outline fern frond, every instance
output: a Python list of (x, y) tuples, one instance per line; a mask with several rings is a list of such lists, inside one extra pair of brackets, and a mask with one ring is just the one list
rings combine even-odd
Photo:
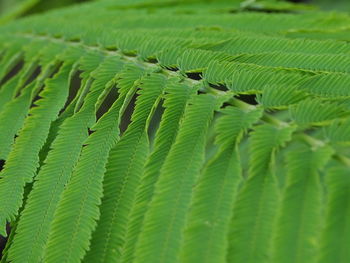
[(257, 101), (266, 108), (275, 109), (286, 109), (290, 106), (296, 104), (300, 101), (304, 100), (309, 95), (306, 92), (298, 88), (298, 86), (289, 86), (286, 89), (285, 85), (267, 85), (263, 87), (262, 94), (258, 94)]
[[(45, 141), (47, 135), (49, 131), (50, 124), (57, 116), (60, 110), (64, 105), (68, 92), (67, 80), (71, 67), (71, 63), (65, 63), (55, 77), (46, 82), (47, 87), (40, 93), (41, 99), (36, 102), (37, 107), (35, 107), (29, 112), (30, 116), (27, 118), (23, 128), (20, 133), (8, 158), (4, 169), (1, 173), (0, 188), (0, 197), (2, 201), (0, 205), (0, 224), (5, 226), (6, 220), (10, 222), (17, 213), (22, 203), (23, 193), (23, 189), (26, 183), (31, 182), (36, 172), (38, 164), (38, 154)], [(6, 235), (5, 229), (1, 229), (1, 234)], [(33, 149), (29, 154), (26, 149)]]
[(16, 42), (8, 44), (12, 47), (10, 48), (7, 46), (4, 47), (5, 50), (3, 56), (2, 54), (1, 64), (3, 65), (0, 70), (0, 79), (3, 80), (3, 79), (11, 70), (14, 66), (20, 62), (23, 56), (23, 55), (22, 51), (20, 47), (20, 43)]
[(322, 190), (319, 171), (321, 171), (329, 160), (334, 151), (328, 146), (319, 147), (316, 149), (311, 149), (306, 145), (299, 145), (296, 149), (290, 150), (287, 156), (287, 162), (286, 164), (288, 172), (286, 180), (286, 188), (282, 195), (282, 199), (278, 217), (275, 229), (275, 236), (273, 244), (272, 262), (316, 262), (316, 246), (321, 225), (322, 197)]
[(204, 146), (203, 142), (214, 111), (219, 106), (218, 101), (213, 95), (201, 95), (193, 97), (185, 112), (185, 116), (176, 139), (164, 163), (155, 189), (154, 196), (145, 217), (144, 225), (135, 252), (135, 262), (176, 262), (178, 261), (182, 231), (184, 227), (192, 191), (192, 186), (198, 176), (201, 164), (204, 160)]
[(350, 255), (347, 246), (349, 235), (349, 210), (348, 206), (349, 198), (349, 171), (348, 167), (337, 165), (339, 166), (331, 168), (328, 172), (326, 179), (327, 190), (329, 191), (329, 196), (327, 204), (327, 211), (325, 227), (322, 233), (318, 262), (324, 263), (326, 262), (335, 261), (341, 263), (349, 261)]
[[(225, 0), (99, 0), (25, 16), (0, 26), (0, 234), (9, 236), (0, 262), (117, 262), (121, 263), (234, 262), (250, 263), (277, 262), (347, 262), (347, 174), (350, 163), (350, 122), (349, 69), (350, 55), (349, 14), (316, 11), (307, 5), (293, 4), (280, 0), (231, 1)], [(36, 8), (50, 7), (76, 1), (72, 0), (58, 1), (40, 1)]]
[(331, 125), (325, 127), (324, 129), (325, 137), (332, 142), (338, 144), (348, 144), (350, 141), (350, 118), (346, 118), (342, 120), (334, 120), (331, 124)]
[(101, 212), (100, 221), (93, 236), (90, 250), (87, 255), (88, 261), (94, 262), (98, 261), (102, 262), (106, 261), (115, 260), (120, 257), (120, 250), (123, 245), (130, 210), (135, 198), (135, 191), (139, 185), (140, 176), (143, 172), (144, 166), (148, 153), (149, 144), (147, 135), (148, 121), (152, 115), (152, 110), (157, 106), (161, 94), (166, 84), (166, 79), (163, 75), (157, 74), (152, 74), (141, 79), (140, 84), (140, 90), (136, 103), (135, 110), (132, 116), (131, 123), (123, 135), (110, 152), (103, 184), (103, 195), (100, 211)]
[(257, 127), (251, 137), (250, 148), (250, 163), (248, 179), (238, 194), (236, 203), (234, 207), (231, 225), (231, 230), (229, 237), (228, 262), (269, 262), (270, 258), (271, 240), (271, 235), (273, 228), (276, 215), (276, 211), (279, 203), (279, 191), (275, 174), (274, 173), (274, 157), (276, 150), (290, 140), (295, 127), (291, 126), (283, 127), (275, 127), (267, 124)]
[(134, 203), (130, 213), (130, 218), (128, 221), (127, 229), (125, 237), (125, 241), (121, 251), (122, 255), (121, 262), (130, 262), (133, 260), (135, 248), (141, 231), (142, 229), (144, 217), (154, 193), (154, 188), (160, 174), (160, 170), (167, 156), (176, 137), (179, 127), (179, 123), (181, 119), (187, 102), (189, 98), (196, 90), (186, 85), (178, 83), (169, 83), (165, 89), (166, 94), (165, 95), (164, 104), (165, 110), (163, 114), (159, 129), (157, 133), (154, 145), (154, 150), (150, 155), (145, 166), (143, 174), (138, 188), (137, 189)]
[(236, 57), (235, 60), (240, 62), (257, 64), (258, 65), (278, 67), (295, 68), (305, 70), (316, 71), (331, 72), (350, 73), (346, 66), (350, 59), (349, 55), (338, 54), (340, 55), (318, 54), (317, 55), (307, 54), (293, 53), (291, 54), (279, 52), (263, 52), (265, 53), (253, 54), (244, 54)]
[(1, 113), (4, 107), (7, 102), (11, 101), (11, 100), (15, 94), (15, 88), (17, 87), (19, 80), (20, 76), (18, 73), (18, 75), (14, 77), (5, 83), (0, 91), (0, 113)]
[[(29, 108), (36, 96), (43, 86), (43, 82), (52, 75), (59, 66), (59, 61), (55, 60), (56, 52), (60, 52), (57, 50), (52, 50), (53, 46), (49, 45), (46, 49), (40, 50), (40, 45), (33, 47), (29, 53), (26, 53), (24, 61), (27, 61), (27, 65), (18, 75), (18, 82), (13, 91), (14, 98), (8, 103), (0, 113), (0, 122), (11, 124), (1, 130), (4, 130), (0, 137), (0, 147), (1, 145), (0, 156), (1, 159), (6, 159), (11, 149), (15, 136), (22, 127), (23, 127), (25, 118), (29, 112)], [(36, 78), (34, 83), (28, 83), (34, 72), (39, 66), (42, 70)], [(40, 56), (44, 56), (46, 59), (39, 63)], [(35, 53), (39, 51), (39, 55)]]
[(331, 101), (323, 101), (319, 99), (311, 99), (311, 98), (302, 101), (295, 105), (290, 108), (290, 112), (292, 117), (298, 124), (302, 125), (309, 124), (320, 125), (324, 125), (337, 118), (344, 117), (349, 114), (347, 109), (343, 106)]
[(234, 55), (239, 54), (269, 52), (303, 53), (304, 54), (329, 54), (333, 53), (342, 54), (349, 54), (349, 47), (342, 42), (326, 41), (322, 42), (309, 39), (295, 39), (281, 38), (277, 36), (273, 36), (250, 34), (240, 32), (238, 36), (225, 41), (222, 41), (218, 43), (213, 43), (209, 45), (203, 45), (203, 48), (215, 51), (220, 51)]
[[(91, 129), (93, 132), (84, 143), (84, 146), (78, 162), (57, 206), (51, 228), (44, 256), (44, 261), (49, 262), (55, 262), (63, 258), (68, 262), (78, 262), (82, 259), (89, 244), (89, 240), (96, 225), (96, 221), (99, 216), (98, 206), (102, 195), (102, 184), (105, 167), (110, 149), (115, 145), (118, 138), (119, 122), (124, 102), (128, 102), (133, 93), (132, 87), (137, 78), (130, 81), (131, 86), (126, 87), (126, 89), (132, 89), (126, 93), (121, 93), (110, 109)], [(135, 68), (140, 72), (136, 75), (138, 78), (142, 70)], [(57, 250), (57, 244), (60, 244), (60, 250)], [(96, 161), (96, 154), (100, 157)], [(79, 185), (79, 191), (75, 188)], [(61, 232), (62, 227), (66, 230)], [(99, 179), (92, 179), (98, 177)]]
[(22, 127), (28, 112), (31, 102), (31, 94), (34, 88), (34, 83), (29, 85), (22, 91), (20, 96), (12, 100), (4, 106), (4, 109), (0, 113), (0, 122), (4, 124), (8, 127), (2, 126), (2, 132), (0, 138), (0, 158), (5, 160), (11, 150), (14, 140), (16, 134)]
[(217, 128), (217, 142), (220, 147), (217, 153), (208, 163), (198, 181), (195, 187), (192, 199), (192, 203), (184, 232), (180, 262), (226, 262), (226, 252), (228, 245), (227, 234), (232, 213), (234, 199), (236, 191), (242, 179), (240, 163), (237, 148), (237, 144), (245, 131), (261, 118), (261, 110), (256, 109), (251, 111), (245, 112), (232, 107), (227, 107), (221, 112), (225, 115), (218, 119)]
[[(48, 236), (52, 219), (61, 194), (63, 191), (77, 162), (84, 142), (88, 136), (87, 130), (91, 125), (95, 116), (95, 105), (100, 94), (107, 84), (121, 68), (122, 64), (118, 58), (111, 57), (102, 63), (97, 69), (94, 75), (98, 80), (94, 81), (82, 107), (79, 112), (68, 118), (61, 124), (56, 138), (52, 144), (51, 148), (43, 166), (37, 176), (32, 190), (29, 195), (26, 206), (21, 215), (21, 219), (16, 229), (16, 234), (9, 252), (8, 258), (14, 262), (36, 262), (42, 260), (42, 255)], [(31, 239), (30, 248), (26, 243)]]
[(319, 74), (307, 79), (301, 84), (301, 88), (305, 89), (308, 92), (319, 96), (340, 98), (338, 97), (349, 97), (348, 85), (349, 81), (349, 74)]

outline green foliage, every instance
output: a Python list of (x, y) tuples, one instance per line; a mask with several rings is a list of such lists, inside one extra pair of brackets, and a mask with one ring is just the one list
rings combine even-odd
[(49, 9), (62, 7), (79, 2), (87, 1), (89, 0), (52, 0), (48, 1), (42, 0), (0, 0), (0, 24), (8, 22), (16, 18), (24, 16), (35, 13), (43, 12)]
[[(0, 161), (0, 234), (9, 236), (0, 262), (35, 262), (202, 263), (240, 262), (249, 263), (320, 263), (349, 263), (350, 182), (348, 178), (350, 163), (350, 75), (349, 14), (315, 11), (314, 7), (275, 0), (248, 1), (202, 0), (101, 0), (35, 15), (8, 22), (18, 14), (6, 5), (1, 14), (7, 24), (0, 27)], [(55, 1), (19, 1), (18, 10), (26, 3), (32, 3), (36, 12), (56, 6)], [(27, 9), (19, 15), (27, 15), (32, 12)], [(10, 226), (10, 233), (6, 233), (6, 225)]]

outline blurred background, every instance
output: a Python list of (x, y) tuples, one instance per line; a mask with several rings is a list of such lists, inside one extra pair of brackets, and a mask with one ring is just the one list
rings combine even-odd
[(62, 7), (81, 2), (85, 2), (89, 0), (0, 0), (0, 23), (3, 23), (13, 19), (14, 18), (29, 15), (34, 13), (38, 13), (46, 11), (50, 9)]
[(333, 10), (346, 11), (350, 11), (350, 1), (348, 0), (314, 0), (309, 2), (313, 3), (311, 4), (319, 5), (322, 9), (327, 10)]
[[(90, 1), (99, 1), (97, 0), (27, 0), (0, 0), (0, 23), (6, 22), (18, 17), (29, 15), (34, 13), (38, 13), (46, 11), (50, 9), (58, 8), (78, 3)], [(244, 0), (226, 0), (226, 2), (231, 2), (234, 4), (240, 3), (251, 5), (263, 5), (274, 4), (284, 2), (290, 2), (302, 4), (312, 5), (319, 9), (327, 11), (336, 10), (346, 12), (350, 12), (350, 0)], [(165, 2), (170, 0), (146, 0), (143, 2)], [(123, 2), (141, 2), (138, 0), (124, 0)], [(178, 1), (194, 2), (197, 0), (179, 0)], [(207, 0), (208, 2), (215, 1), (224, 1), (222, 0)], [(116, 0), (116, 2), (121, 2), (120, 0)], [(174, 2), (173, 0), (170, 2)]]

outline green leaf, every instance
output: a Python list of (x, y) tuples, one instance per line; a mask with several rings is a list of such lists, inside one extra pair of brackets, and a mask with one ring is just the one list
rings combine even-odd
[(37, 262), (41, 260), (48, 237), (55, 210), (60, 199), (60, 196), (64, 189), (79, 158), (83, 144), (88, 136), (87, 130), (94, 121), (95, 115), (95, 105), (100, 94), (107, 84), (121, 68), (122, 64), (119, 59), (111, 57), (100, 65), (95, 76), (98, 77), (98, 81), (94, 81), (88, 94), (81, 110), (72, 116), (63, 121), (60, 127), (43, 166), (36, 177), (33, 189), (30, 193), (24, 210), (21, 214), (21, 218), (16, 229), (16, 234), (9, 252), (8, 258), (14, 262)]
[(300, 263), (305, 262), (316, 262), (317, 250), (317, 242), (319, 235), (321, 225), (322, 211), (322, 188), (320, 180), (320, 172), (329, 160), (334, 151), (330, 147), (324, 146), (313, 149), (306, 145), (298, 145), (296, 149), (292, 149), (288, 152), (286, 166), (288, 171), (285, 190), (283, 191), (281, 205), (278, 213), (278, 217), (275, 228), (275, 236), (273, 244), (273, 249), (272, 262)]
[(153, 152), (150, 155), (145, 166), (144, 171), (139, 186), (136, 191), (135, 200), (130, 212), (124, 244), (122, 250), (121, 262), (130, 262), (133, 260), (136, 244), (142, 230), (144, 217), (154, 193), (155, 185), (159, 177), (161, 168), (177, 135), (179, 127), (179, 123), (182, 117), (187, 102), (191, 94), (193, 94), (196, 90), (186, 85), (174, 82), (175, 83), (169, 83), (165, 89), (166, 93), (164, 103), (165, 110), (163, 114), (159, 129), (156, 134)]
[(349, 262), (350, 256), (347, 246), (349, 237), (349, 215), (350, 211), (349, 206), (349, 186), (350, 182), (348, 177), (350, 168), (338, 165), (337, 167), (334, 167), (329, 170), (326, 177), (326, 185), (329, 192), (329, 196), (326, 208), (326, 213), (325, 228), (323, 229), (320, 241), (320, 249), (318, 253), (319, 257), (317, 262), (326, 263), (326, 262), (335, 261), (341, 263)]
[(178, 135), (167, 157), (161, 170), (160, 176), (155, 188), (154, 197), (145, 216), (144, 227), (138, 242), (135, 253), (135, 262), (160, 262), (165, 263), (178, 261), (182, 232), (185, 224), (186, 216), (192, 192), (192, 186), (195, 182), (199, 174), (201, 166), (204, 160), (204, 143), (207, 130), (213, 115), (213, 111), (218, 107), (218, 101), (213, 95), (200, 95), (193, 97), (186, 109), (184, 118)]
[(152, 116), (152, 112), (157, 105), (166, 83), (166, 78), (162, 75), (154, 73), (141, 79), (139, 96), (137, 97), (135, 109), (131, 119), (131, 123), (116, 145), (110, 151), (109, 157), (103, 184), (103, 194), (102, 203), (100, 207), (101, 214), (99, 223), (92, 237), (91, 248), (86, 257), (88, 261), (95, 262), (99, 260), (104, 261), (108, 261), (117, 260), (120, 256), (121, 247), (123, 246), (128, 219), (135, 197), (135, 193), (140, 181), (140, 176), (143, 172), (145, 162), (148, 154), (149, 144), (147, 133), (148, 125), (148, 121)]
[(239, 155), (237, 148), (240, 138), (248, 128), (249, 128), (258, 120), (261, 115), (261, 110), (254, 110), (246, 112), (233, 107), (227, 107), (223, 110), (224, 116), (218, 119), (216, 128), (217, 138), (217, 143), (220, 147), (216, 155), (207, 164), (194, 190), (191, 206), (184, 232), (180, 262), (226, 262), (226, 253), (228, 245), (227, 234), (232, 213), (233, 205), (237, 189), (242, 179)]
[(118, 139), (119, 131), (119, 123), (121, 114), (125, 108), (124, 103), (128, 103), (135, 91), (133, 87), (135, 81), (139, 78), (142, 73), (142, 69), (138, 68), (133, 68), (137, 73), (133, 73), (131, 78), (125, 73), (121, 72), (120, 77), (128, 77), (128, 85), (120, 89), (120, 95), (109, 110), (91, 129), (93, 132), (84, 143), (84, 146), (78, 162), (57, 206), (51, 228), (44, 256), (44, 262), (54, 262), (61, 261), (63, 257), (66, 262), (79, 262), (83, 257), (89, 245), (89, 240), (96, 225), (96, 221), (99, 217), (99, 211), (98, 207), (101, 202), (103, 177), (110, 149), (115, 145)]
[[(69, 73), (71, 68), (71, 64), (64, 64), (54, 78), (51, 79), (46, 82), (47, 87), (40, 93), (41, 99), (36, 102), (37, 107), (32, 108), (29, 113), (30, 115), (26, 120), (23, 128), (20, 133), (8, 158), (4, 169), (1, 173), (0, 188), (0, 197), (2, 201), (0, 205), (0, 225), (4, 226), (6, 221), (11, 221), (17, 213), (22, 203), (23, 191), (25, 184), (31, 182), (35, 175), (39, 160), (38, 155), (40, 149), (43, 145), (48, 134), (51, 122), (56, 119), (61, 108), (63, 107), (68, 95), (68, 87), (67, 82)], [(0, 233), (6, 235), (5, 231), (2, 229)], [(28, 153), (26, 149), (32, 149)]]
[(250, 149), (249, 175), (241, 190), (239, 191), (233, 211), (233, 216), (230, 228), (229, 239), (228, 262), (251, 262), (257, 263), (270, 261), (271, 237), (276, 213), (279, 202), (279, 191), (276, 176), (274, 172), (274, 158), (276, 150), (290, 140), (295, 127), (291, 126), (283, 127), (277, 127), (267, 124), (257, 127), (251, 136)]

